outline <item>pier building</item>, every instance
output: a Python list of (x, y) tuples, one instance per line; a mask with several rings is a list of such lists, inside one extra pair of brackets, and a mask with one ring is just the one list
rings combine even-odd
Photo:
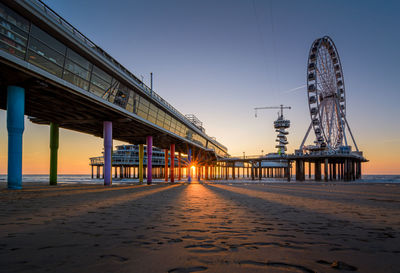
[[(219, 142), (206, 134), (204, 128), (191, 116), (185, 116), (112, 57), (40, 0), (5, 0), (0, 3), (0, 109), (7, 109), (8, 149), (8, 188), (19, 189), (22, 185), (22, 136), (24, 129), (24, 115), (29, 116), (31, 121), (40, 124), (50, 125), (51, 141), (50, 184), (57, 184), (57, 152), (59, 145), (59, 128), (64, 128), (104, 138), (104, 185), (111, 185), (111, 153), (113, 139), (133, 144), (147, 144), (147, 160), (152, 163), (152, 149), (153, 145), (162, 149), (169, 149), (173, 158), (176, 152), (184, 154), (190, 159), (192, 155), (205, 161), (227, 156), (227, 148)], [(147, 169), (147, 182), (151, 184), (152, 178), (151, 163)]]
[[(112, 153), (112, 167), (114, 170), (114, 178), (132, 178), (139, 179), (139, 168), (141, 164), (139, 159), (140, 151), (140, 145), (118, 145)], [(169, 152), (153, 146), (152, 149), (152, 176), (155, 178), (164, 178), (166, 174), (169, 174), (168, 170), (171, 166), (171, 158)], [(91, 174), (92, 179), (102, 177), (104, 174), (104, 154), (103, 156), (93, 157), (90, 158)], [(180, 180), (185, 177), (187, 179), (187, 167), (190, 165), (186, 156), (182, 157), (175, 157), (174, 166), (177, 170), (174, 178)], [(144, 174), (146, 174), (145, 170), (148, 166), (147, 157), (147, 148), (145, 145), (144, 150), (143, 162), (141, 167)]]

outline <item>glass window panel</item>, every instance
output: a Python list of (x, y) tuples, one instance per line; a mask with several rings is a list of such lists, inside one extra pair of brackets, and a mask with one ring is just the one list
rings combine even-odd
[(112, 77), (108, 74), (96, 66), (93, 66), (93, 73), (96, 75), (104, 81), (108, 83), (112, 83), (111, 82)]
[(40, 41), (33, 38), (32, 38), (29, 43), (29, 48), (34, 51), (39, 55), (40, 55), (51, 62), (55, 63), (62, 67), (64, 64), (64, 56), (59, 53), (41, 42)]
[(157, 119), (159, 119), (163, 121), (165, 118), (165, 112), (160, 109), (159, 110), (157, 114)]
[(29, 30), (29, 21), (22, 17), (12, 10), (6, 6), (1, 3), (0, 4), (0, 17), (6, 20), (15, 26), (26, 32), (30, 31)]
[(150, 109), (151, 109), (156, 112), (158, 111), (158, 107), (152, 103), (150, 103)]
[(172, 118), (171, 122), (170, 126), (171, 124), (171, 128), (175, 129), (177, 124), (177, 121), (173, 118)]
[(110, 83), (108, 83), (103, 80), (95, 75), (92, 75), (91, 79), (91, 83), (104, 90), (105, 91), (109, 89), (110, 87)]
[(30, 34), (48, 46), (62, 54), (65, 55), (66, 47), (66, 46), (39, 28), (32, 24), (31, 30)]
[(156, 119), (157, 115), (157, 111), (156, 113), (153, 109), (150, 108), (149, 112), (149, 116), (155, 117), (153, 118)]
[(124, 85), (125, 84), (120, 83), (114, 79), (113, 78), (113, 83), (112, 87), (116, 89), (112, 92), (115, 93), (115, 98), (114, 103), (124, 108), (126, 108), (126, 104), (127, 105), (130, 93), (129, 89)]
[(40, 55), (35, 52), (29, 49), (28, 54), (28, 61), (33, 64), (61, 78), (62, 76), (62, 68), (54, 63), (50, 61), (42, 55)]
[(155, 124), (156, 122), (156, 118), (149, 115), (148, 118), (149, 121)]
[(128, 103), (126, 107), (126, 110), (130, 112), (133, 112), (133, 105)]
[(90, 92), (91, 92), (100, 97), (104, 97), (103, 96), (105, 92), (106, 91), (102, 89), (93, 84), (91, 84), (90, 87)]
[(133, 91), (133, 113), (137, 113), (138, 103), (138, 98), (139, 96), (135, 93)]
[(75, 74), (86, 80), (89, 80), (89, 71), (86, 70), (74, 62), (67, 59), (66, 58), (65, 65), (65, 69), (66, 69)]
[(25, 57), (25, 52), (26, 52), (25, 48), (18, 44), (14, 41), (5, 37), (1, 35), (0, 40), (0, 49), (8, 53), (16, 56), (22, 59), (26, 58)]
[(91, 68), (91, 63), (83, 57), (78, 54), (74, 51), (68, 48), (67, 51), (67, 57), (71, 60), (75, 62), (75, 63), (80, 65), (80, 66), (86, 70), (90, 70)]
[(138, 111), (141, 111), (146, 113), (147, 115), (148, 111), (148, 107), (147, 107), (141, 103), (139, 103), (138, 107)]
[(164, 123), (163, 128), (167, 129), (165, 130), (170, 130), (170, 126), (168, 122), (167, 124), (164, 119)]
[(148, 116), (147, 112), (145, 112), (139, 109), (138, 111), (138, 115), (146, 119), (148, 118)]
[(28, 34), (20, 29), (4, 20), (5, 19), (0, 18), (0, 33), (5, 37), (12, 40), (23, 47), (26, 46)]
[(149, 108), (150, 104), (149, 101), (148, 101), (142, 97), (140, 97), (140, 104), (144, 105), (145, 107)]
[(164, 121), (160, 119), (157, 118), (156, 123), (158, 126), (163, 127)]
[(67, 70), (64, 70), (64, 76), (63, 78), (67, 81), (73, 84), (86, 90), (88, 90), (89, 84), (89, 82), (76, 75), (72, 73)]

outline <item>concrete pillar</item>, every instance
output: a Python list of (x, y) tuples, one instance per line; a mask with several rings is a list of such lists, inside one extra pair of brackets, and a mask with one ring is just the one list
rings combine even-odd
[(22, 148), (24, 125), (25, 96), (25, 92), (24, 88), (15, 86), (7, 86), (7, 119), (8, 141), (8, 168), (7, 179), (8, 189), (22, 189)]
[(169, 177), (168, 168), (168, 149), (164, 149), (164, 158), (165, 164), (164, 162), (165, 174), (165, 178), (164, 176), (165, 182), (168, 182), (168, 175)]
[(258, 163), (259, 167), (258, 165), (259, 173), (258, 171), (259, 176), (258, 177), (260, 181), (262, 178), (262, 169), (261, 164), (262, 164), (260, 160)]
[(112, 158), (112, 122), (110, 121), (104, 121), (103, 124), (103, 128), (104, 148), (104, 167), (103, 171), (104, 179), (104, 185), (109, 186), (112, 184), (112, 176), (111, 172)]
[(96, 169), (96, 178), (99, 179), (100, 177), (100, 166), (98, 165)]
[(188, 182), (191, 182), (192, 178), (191, 177), (191, 162), (192, 164), (191, 159), (191, 148), (188, 148), (188, 167), (187, 174)]
[(334, 163), (333, 164), (333, 180), (336, 180), (337, 176), (337, 172), (336, 174), (337, 170), (337, 166), (336, 162)]
[[(57, 166), (58, 158), (59, 138), (59, 128), (58, 124), (52, 123), (50, 123), (50, 170), (49, 181), (50, 185), (57, 185)], [(93, 167), (92, 170), (93, 172)]]
[(178, 155), (178, 180), (181, 180), (181, 152), (179, 152)]
[(325, 182), (328, 181), (328, 158), (325, 158), (324, 163), (324, 180)]
[(286, 169), (286, 173), (287, 181), (290, 182), (291, 181), (290, 168), (291, 164), (289, 160), (288, 159), (288, 164)]
[(315, 163), (315, 172), (314, 170), (315, 180), (317, 181), (321, 181), (321, 162), (317, 161)]
[(296, 172), (296, 181), (301, 181), (301, 175), (300, 164), (300, 160), (296, 159), (298, 160), (295, 160)]
[(251, 179), (254, 180), (255, 180), (255, 176), (253, 175), (255, 175), (254, 172), (254, 165), (252, 162), (251, 167)]
[(172, 183), (175, 181), (175, 165), (174, 167), (175, 159), (175, 144), (171, 144), (170, 147), (170, 173), (171, 173), (170, 177), (171, 177), (170, 179)]
[(93, 179), (94, 178), (93, 165), (91, 165), (91, 179)]
[(139, 144), (139, 160), (138, 169), (139, 183), (143, 183), (143, 170), (144, 152), (144, 146), (143, 144)]
[(308, 167), (309, 175), (309, 179), (311, 179), (311, 161), (309, 161)]
[(235, 162), (233, 162), (232, 165), (232, 178), (234, 181), (235, 177)]
[(147, 136), (146, 142), (147, 146), (147, 183), (149, 186), (152, 182), (152, 155), (153, 137), (151, 136)]

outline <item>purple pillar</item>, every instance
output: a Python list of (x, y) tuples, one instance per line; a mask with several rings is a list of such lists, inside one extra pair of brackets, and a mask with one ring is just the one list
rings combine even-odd
[(147, 183), (149, 186), (152, 182), (152, 150), (153, 140), (152, 136), (147, 136)]
[(104, 125), (103, 129), (104, 147), (104, 167), (103, 171), (104, 177), (104, 185), (110, 186), (112, 183), (112, 175), (111, 171), (112, 161), (112, 122), (110, 121), (104, 121), (103, 125)]

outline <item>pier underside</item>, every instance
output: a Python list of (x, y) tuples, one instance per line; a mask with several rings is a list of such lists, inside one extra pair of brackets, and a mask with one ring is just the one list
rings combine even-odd
[(153, 135), (153, 145), (162, 148), (169, 148), (170, 143), (176, 143), (176, 151), (187, 152), (187, 144), (181, 140), (166, 133), (162, 133), (156, 129), (139, 120), (133, 120), (128, 114), (124, 115), (123, 112), (114, 110), (112, 107), (108, 107), (104, 103), (100, 104), (96, 100), (84, 97), (71, 89), (69, 90), (39, 76), (28, 72), (13, 68), (4, 60), (0, 60), (0, 109), (6, 109), (7, 93), (6, 87), (12, 85), (22, 86), (26, 89), (25, 115), (32, 117), (33, 122), (41, 124), (48, 124), (51, 122), (58, 124), (60, 128), (68, 129), (101, 137), (103, 136), (103, 121), (107, 120), (113, 122), (113, 139), (135, 144), (146, 143), (146, 136)]

